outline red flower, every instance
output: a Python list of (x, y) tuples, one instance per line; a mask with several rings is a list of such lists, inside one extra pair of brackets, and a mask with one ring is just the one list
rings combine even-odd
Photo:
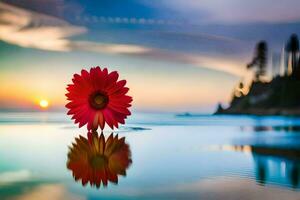
[(68, 91), (67, 95), (67, 100), (71, 101), (65, 106), (69, 109), (67, 115), (73, 115), (71, 119), (75, 119), (75, 123), (79, 123), (79, 128), (87, 124), (87, 130), (95, 130), (99, 127), (103, 130), (106, 122), (113, 130), (114, 127), (118, 128), (118, 123), (123, 124), (125, 123), (125, 119), (132, 113), (127, 109), (131, 106), (132, 98), (126, 95), (130, 88), (125, 87), (126, 80), (118, 80), (119, 74), (115, 71), (109, 73), (105, 67), (102, 71), (100, 67), (90, 68), (90, 72), (83, 70), (81, 71), (81, 75), (75, 73), (72, 80), (73, 84), (68, 85), (67, 89)]
[(98, 136), (97, 132), (92, 133), (88, 132), (88, 139), (81, 136), (79, 138), (75, 138), (76, 142), (71, 145), (68, 155), (67, 168), (72, 171), (74, 177), (76, 181), (80, 179), (84, 186), (89, 182), (91, 186), (95, 186), (99, 188), (101, 183), (105, 186), (107, 186), (108, 182), (118, 183), (118, 175), (126, 176), (126, 170), (130, 165), (132, 163), (130, 150), (129, 145), (125, 143), (125, 137), (119, 139), (117, 134), (114, 138), (112, 133), (105, 142), (104, 134)]

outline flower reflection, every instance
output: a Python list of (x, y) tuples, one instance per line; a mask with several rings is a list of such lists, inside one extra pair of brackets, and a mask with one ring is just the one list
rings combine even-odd
[(79, 138), (75, 138), (75, 141), (70, 148), (68, 155), (67, 168), (72, 171), (74, 177), (76, 181), (80, 180), (84, 186), (89, 182), (91, 186), (96, 186), (98, 189), (102, 183), (103, 186), (107, 186), (108, 182), (118, 183), (118, 175), (126, 176), (126, 170), (132, 162), (131, 157), (131, 152), (129, 146), (125, 141), (124, 137), (118, 139), (118, 135), (113, 136), (113, 132), (106, 140), (102, 132), (99, 137), (97, 132), (88, 132), (88, 139), (79, 135)]

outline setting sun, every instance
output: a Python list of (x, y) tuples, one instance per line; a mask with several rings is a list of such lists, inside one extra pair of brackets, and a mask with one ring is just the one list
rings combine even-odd
[(41, 100), (39, 103), (40, 107), (43, 108), (47, 108), (49, 106), (49, 102), (46, 100)]

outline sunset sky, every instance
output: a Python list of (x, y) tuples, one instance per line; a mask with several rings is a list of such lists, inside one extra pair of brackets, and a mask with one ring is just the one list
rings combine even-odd
[(268, 42), (271, 54), (278, 54), (285, 42), (292, 33), (300, 34), (300, 0), (258, 0), (247, 1), (233, 0), (203, 0), (199, 1), (189, 0), (114, 0), (89, 1), (83, 0), (29, 0), (25, 1), (15, 0), (0, 1), (0, 110), (38, 110), (40, 100), (49, 100), (49, 110), (62, 110), (66, 102), (65, 93), (65, 87), (71, 80), (73, 74), (79, 72), (83, 68), (89, 68), (94, 66), (107, 67), (111, 70), (118, 70), (122, 79), (127, 79), (130, 90), (130, 94), (133, 98), (134, 111), (173, 111), (180, 112), (187, 111), (209, 113), (214, 112), (217, 102), (228, 103), (234, 86), (244, 77), (248, 76), (245, 67), (252, 57), (255, 44), (260, 40), (264, 40)]

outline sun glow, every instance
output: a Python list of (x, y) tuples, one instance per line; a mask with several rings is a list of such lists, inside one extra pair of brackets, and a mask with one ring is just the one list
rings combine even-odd
[(44, 109), (48, 107), (49, 106), (49, 102), (48, 101), (43, 99), (44, 100), (40, 100), (39, 104), (41, 108), (45, 108)]

